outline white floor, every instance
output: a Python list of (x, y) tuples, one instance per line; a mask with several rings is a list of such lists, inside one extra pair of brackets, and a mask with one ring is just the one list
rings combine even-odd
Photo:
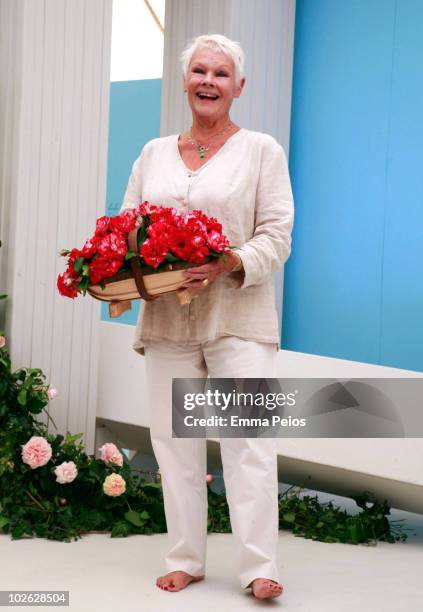
[[(406, 543), (379, 543), (375, 546), (332, 544), (317, 542), (294, 536), (289, 531), (279, 531), (280, 578), (285, 590), (281, 597), (270, 602), (261, 602), (253, 599), (248, 590), (242, 591), (239, 585), (230, 534), (210, 534), (208, 538), (207, 576), (205, 581), (194, 584), (177, 593), (163, 592), (155, 586), (155, 578), (163, 572), (162, 559), (166, 549), (166, 534), (112, 539), (104, 534), (90, 534), (77, 541), (63, 543), (39, 539), (12, 540), (7, 534), (0, 535), (0, 590), (70, 590), (70, 610), (77, 612), (171, 612), (175, 611), (192, 612), (238, 612), (263, 608), (312, 612), (374, 612), (380, 608), (385, 612), (417, 612), (423, 610), (423, 516), (392, 510), (391, 518), (407, 518), (407, 526), (413, 528)], [(42, 606), (37, 606), (37, 610), (52, 609)]]

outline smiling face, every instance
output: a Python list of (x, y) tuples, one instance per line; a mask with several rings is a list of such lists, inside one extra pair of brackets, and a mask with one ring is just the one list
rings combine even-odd
[(188, 101), (194, 117), (216, 121), (220, 119), (225, 121), (228, 117), (233, 98), (240, 96), (244, 83), (244, 79), (236, 86), (234, 62), (231, 57), (219, 51), (208, 48), (200, 48), (193, 55), (184, 80), (184, 87), (187, 92)]

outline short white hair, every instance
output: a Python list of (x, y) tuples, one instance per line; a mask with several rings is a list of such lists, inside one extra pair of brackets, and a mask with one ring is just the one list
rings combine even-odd
[(206, 34), (197, 37), (190, 41), (182, 53), (180, 57), (184, 77), (186, 77), (189, 65), (193, 55), (199, 48), (210, 48), (222, 52), (228, 56), (233, 60), (235, 68), (235, 77), (236, 85), (239, 86), (241, 79), (244, 78), (244, 53), (240, 43), (232, 40), (223, 35), (217, 34)]

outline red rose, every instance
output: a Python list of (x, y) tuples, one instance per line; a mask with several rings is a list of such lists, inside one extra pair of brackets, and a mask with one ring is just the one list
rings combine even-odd
[(57, 283), (57, 287), (61, 295), (73, 298), (77, 297), (77, 296), (80, 291), (77, 287), (81, 277), (74, 277), (68, 269), (62, 274), (58, 275)]
[(106, 216), (103, 216), (96, 220), (96, 227), (95, 234), (96, 236), (100, 236), (105, 235), (106, 232), (109, 226), (110, 220), (110, 218)]
[(110, 277), (115, 275), (119, 271), (123, 264), (123, 258), (116, 258), (112, 259), (104, 257), (98, 256), (89, 263), (89, 276), (91, 284), (97, 284), (103, 280)]
[(140, 254), (146, 263), (156, 268), (159, 264), (163, 262), (168, 252), (168, 247), (166, 243), (157, 238), (147, 238), (143, 243), (140, 248)]
[(189, 232), (183, 229), (175, 228), (169, 236), (169, 245), (170, 249), (174, 255), (184, 260), (188, 260), (191, 253), (193, 251), (192, 236)]
[(158, 222), (165, 223), (172, 226), (176, 226), (180, 225), (181, 221), (181, 216), (174, 207), (165, 207), (159, 208), (155, 207), (155, 210), (151, 210), (150, 217), (153, 223)]
[(127, 246), (126, 241), (122, 234), (116, 232), (112, 232), (102, 237), (98, 245), (98, 252), (101, 256), (106, 257), (112, 258), (119, 257), (124, 257), (127, 251)]
[(188, 257), (188, 261), (192, 263), (199, 264), (203, 263), (208, 255), (209, 255), (209, 250), (206, 246), (202, 246), (202, 247), (196, 249), (192, 251)]
[(198, 236), (205, 238), (207, 237), (207, 227), (202, 221), (197, 219), (193, 217), (184, 219), (184, 227), (191, 233)]
[(225, 236), (214, 230), (208, 233), (207, 239), (207, 243), (210, 248), (215, 251), (220, 253), (229, 250), (224, 247), (229, 246), (229, 242)]
[(204, 246), (206, 241), (204, 237), (201, 235), (194, 235), (192, 238), (192, 245), (197, 248), (200, 247)]
[(68, 256), (68, 263), (73, 264), (77, 258), (84, 257), (84, 256), (81, 250), (75, 248), (73, 249), (72, 249)]
[(215, 231), (219, 233), (223, 232), (222, 231), (222, 225), (213, 217), (209, 217), (207, 223), (206, 222), (208, 232)]
[(135, 228), (136, 224), (137, 213), (135, 209), (130, 209), (132, 210), (125, 211), (116, 216), (110, 219), (109, 228), (112, 232), (118, 232), (122, 234), (127, 234)]
[(94, 236), (86, 241), (81, 251), (81, 256), (88, 259), (92, 257), (97, 253), (97, 249), (99, 241), (98, 237)]
[(143, 201), (145, 202), (138, 204), (138, 205), (135, 209), (136, 214), (139, 215), (143, 216), (148, 215), (150, 214), (151, 210), (156, 210), (158, 207), (154, 205), (150, 205), (147, 201)]
[(169, 237), (174, 228), (163, 221), (159, 221), (154, 223), (153, 223), (148, 227), (147, 232), (151, 238), (160, 242), (160, 249), (166, 249), (166, 253), (169, 249)]

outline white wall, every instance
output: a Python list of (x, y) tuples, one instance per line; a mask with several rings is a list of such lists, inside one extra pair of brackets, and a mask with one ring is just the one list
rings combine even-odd
[(65, 269), (65, 260), (57, 255), (61, 248), (81, 247), (94, 228), (96, 218), (104, 213), (105, 204), (112, 0), (3, 0), (1, 4), (0, 35), (1, 42), (0, 69), (3, 91), (0, 118), (0, 185), (1, 237), (5, 246), (1, 256), (2, 288), (9, 294), (5, 319), (14, 369), (23, 366), (42, 368), (50, 384), (58, 388), (60, 394), (51, 405), (51, 412), (60, 432), (84, 432), (87, 451), (93, 450), (97, 380), (97, 359), (100, 306), (94, 300), (80, 298), (74, 301), (59, 295), (56, 288), (57, 275)]

